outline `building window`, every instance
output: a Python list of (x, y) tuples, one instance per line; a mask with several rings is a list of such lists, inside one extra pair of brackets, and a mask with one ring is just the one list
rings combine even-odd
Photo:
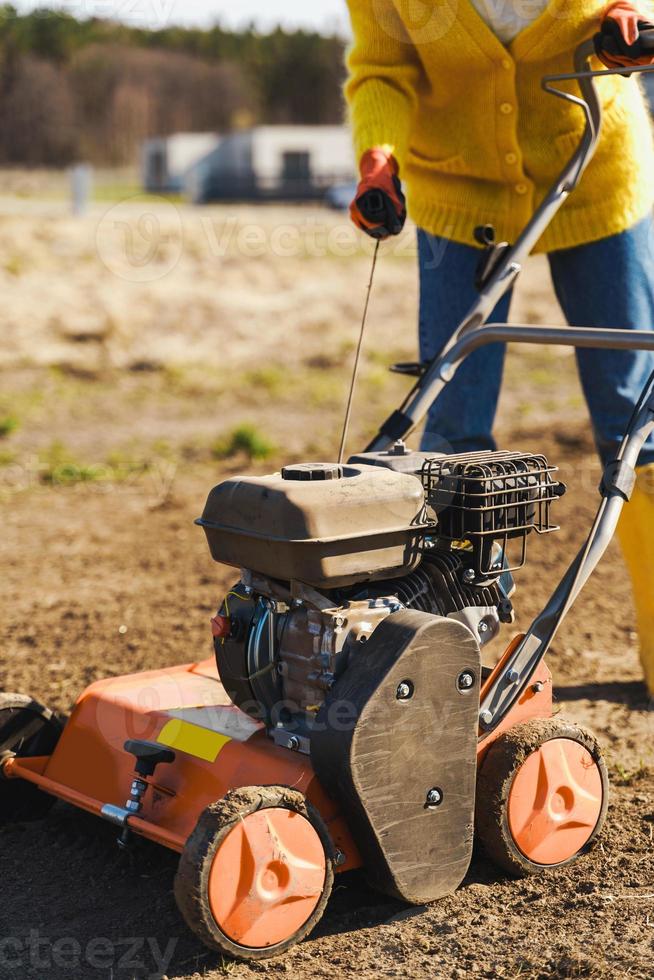
[(157, 148), (152, 153), (150, 159), (150, 166), (153, 185), (159, 188), (163, 188), (167, 181), (167, 162), (165, 149)]
[(282, 178), (285, 184), (310, 184), (312, 175), (311, 170), (311, 156), (309, 152), (288, 151), (283, 153), (283, 157)]

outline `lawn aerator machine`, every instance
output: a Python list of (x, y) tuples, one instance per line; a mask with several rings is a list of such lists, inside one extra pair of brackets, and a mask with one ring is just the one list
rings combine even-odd
[(211, 491), (201, 520), (213, 559), (241, 571), (212, 622), (216, 659), (94, 683), (80, 696), (65, 727), (49, 711), (25, 696), (0, 696), (0, 823), (43, 816), (56, 797), (115, 823), (121, 848), (141, 836), (181, 854), (174, 895), (190, 928), (209, 946), (247, 961), (278, 955), (306, 936), (323, 914), (336, 872), (363, 867), (375, 889), (413, 904), (429, 903), (457, 888), (468, 870), (475, 834), (492, 860), (512, 875), (527, 875), (570, 863), (591, 849), (605, 822), (609, 792), (606, 766), (594, 735), (552, 715), (552, 677), (543, 659), (559, 626), (605, 551), (634, 484), (637, 456), (654, 426), (654, 374), (642, 394), (617, 458), (605, 471), (598, 514), (586, 542), (529, 632), (513, 639), (494, 670), (481, 667), (481, 647), (513, 621), (513, 572), (524, 564), (529, 535), (553, 532), (556, 502), (565, 490), (545, 456), (520, 451), (438, 455), (410, 451), (404, 441), (468, 354), (493, 341), (654, 350), (654, 332), (486, 324), (546, 226), (579, 181), (597, 146), (602, 118), (594, 77), (615, 72), (591, 70), (591, 42), (578, 49), (574, 73), (545, 78), (544, 89), (582, 107), (586, 122), (581, 145), (515, 245), (496, 244), (484, 228), (479, 300), (450, 342), (432, 363), (401, 368), (418, 376), (412, 391), (366, 451), (343, 463), (291, 465), (271, 476), (230, 478)]

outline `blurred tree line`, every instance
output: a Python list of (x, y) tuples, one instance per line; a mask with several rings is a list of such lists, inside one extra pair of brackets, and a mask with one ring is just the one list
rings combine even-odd
[(133, 161), (143, 138), (180, 131), (218, 131), (256, 123), (333, 123), (342, 120), (343, 40), (303, 31), (260, 34), (253, 29), (235, 33), (216, 26), (206, 30), (173, 27), (152, 31), (98, 19), (79, 20), (61, 11), (39, 10), (21, 16), (10, 4), (0, 6), (0, 164), (61, 166), (82, 158), (98, 164), (120, 164)]

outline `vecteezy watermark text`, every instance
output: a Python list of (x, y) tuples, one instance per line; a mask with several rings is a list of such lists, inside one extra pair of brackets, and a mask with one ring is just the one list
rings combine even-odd
[(130, 26), (142, 26), (146, 25), (154, 29), (162, 29), (170, 24), (177, 7), (177, 0), (59, 0), (57, 6), (71, 16), (81, 19), (93, 18), (118, 20)]
[(7, 970), (18, 973), (28, 968), (43, 972), (44, 976), (55, 967), (64, 970), (78, 970), (84, 968), (101, 971), (132, 971), (151, 979), (163, 977), (172, 962), (179, 939), (170, 937), (165, 943), (153, 937), (133, 937), (114, 940), (104, 937), (95, 937), (83, 943), (74, 937), (68, 936), (53, 939), (44, 935), (38, 930), (30, 930), (27, 937), (6, 937), (0, 939), (0, 970)]

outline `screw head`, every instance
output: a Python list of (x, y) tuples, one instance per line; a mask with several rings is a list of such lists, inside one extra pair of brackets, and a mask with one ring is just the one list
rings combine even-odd
[(487, 621), (481, 620), (478, 626), (478, 631), (481, 635), (485, 635), (489, 630), (489, 625)]
[(300, 745), (299, 740), (296, 736), (291, 736), (287, 742), (287, 747), (289, 750), (296, 751), (298, 750)]
[(343, 627), (345, 623), (345, 619), (341, 616), (337, 616), (335, 619), (335, 624), (337, 628)]
[(544, 686), (543, 682), (539, 681), (535, 683), (534, 683), (532, 687), (532, 691), (536, 694), (541, 693), (544, 688)]
[(518, 682), (520, 678), (520, 673), (514, 668), (510, 668), (506, 673), (506, 678), (509, 683), (514, 684)]
[(474, 687), (475, 681), (475, 674), (471, 671), (464, 671), (459, 676), (457, 683), (458, 689), (461, 691), (468, 691)]
[(396, 693), (397, 700), (404, 701), (409, 700), (413, 696), (414, 688), (411, 681), (403, 681), (398, 686)]
[(442, 791), (439, 787), (434, 787), (427, 792), (425, 807), (432, 809), (439, 807), (443, 802), (444, 796)]
[(333, 862), (336, 867), (340, 867), (345, 863), (346, 859), (346, 855), (342, 851), (336, 850), (333, 858)]
[(490, 710), (486, 709), (480, 713), (480, 719), (483, 724), (488, 725), (492, 723), (493, 719), (493, 715)]
[(475, 580), (476, 574), (473, 568), (466, 568), (462, 574), (462, 579), (464, 583), (468, 584), (472, 584)]

